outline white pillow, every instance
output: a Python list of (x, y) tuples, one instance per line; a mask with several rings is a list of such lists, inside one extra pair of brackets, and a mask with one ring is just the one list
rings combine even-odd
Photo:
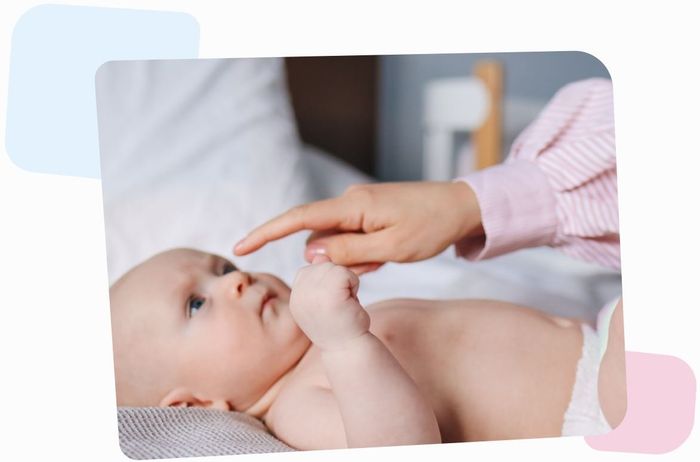
[[(287, 93), (283, 60), (274, 59), (255, 59), (109, 62), (99, 70), (96, 79), (97, 102), (109, 280), (113, 282), (131, 267), (158, 252), (172, 247), (187, 246), (229, 256), (234, 243), (252, 228), (290, 207), (313, 199), (308, 184), (307, 173), (301, 164), (300, 145)], [(289, 280), (303, 262), (303, 234), (270, 246), (252, 256), (236, 260), (245, 269), (275, 272)]]

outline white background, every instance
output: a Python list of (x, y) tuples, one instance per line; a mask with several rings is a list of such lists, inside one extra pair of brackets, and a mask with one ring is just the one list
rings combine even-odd
[[(697, 146), (700, 69), (697, 58), (700, 35), (692, 2), (670, 1), (651, 7), (649, 2), (570, 1), (406, 2), (254, 1), (128, 1), (75, 1), (70, 4), (181, 11), (190, 13), (200, 24), (200, 57), (284, 56), (291, 55), (364, 54), (580, 50), (593, 54), (608, 67), (614, 86), (618, 163), (626, 342), (628, 350), (675, 355), (687, 362), (697, 374), (700, 369), (697, 324), (699, 308), (695, 265), (700, 261), (698, 213), (700, 152)], [(126, 460), (118, 448), (108, 308), (108, 294), (100, 183), (94, 180), (31, 173), (18, 169), (5, 154), (0, 156), (0, 297), (3, 314), (0, 324), (1, 457), (10, 460)], [(388, 457), (448, 460), (500, 460), (506, 457), (546, 460), (649, 460), (649, 456), (598, 452), (589, 448), (581, 437), (521, 441), (254, 456), (236, 456), (236, 460), (357, 460), (384, 460)], [(7, 80), (12, 27), (24, 11), (41, 2), (4, 0), (0, 5), (0, 132), (4, 141)], [(678, 450), (650, 459), (690, 461), (700, 455), (700, 431), (696, 430)]]

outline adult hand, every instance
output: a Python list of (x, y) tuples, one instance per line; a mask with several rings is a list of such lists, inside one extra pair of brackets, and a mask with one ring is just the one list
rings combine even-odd
[(349, 187), (342, 196), (295, 207), (265, 223), (254, 230), (234, 247), (235, 255), (245, 255), (258, 249), (267, 243), (304, 229), (316, 231), (308, 238), (305, 257), (310, 262), (315, 254), (325, 254), (336, 264), (346, 266), (358, 274), (376, 269), (385, 262), (409, 262), (423, 260), (436, 255), (461, 238), (483, 234), (480, 211), (475, 195), (467, 183), (461, 182), (405, 182), (356, 185)]

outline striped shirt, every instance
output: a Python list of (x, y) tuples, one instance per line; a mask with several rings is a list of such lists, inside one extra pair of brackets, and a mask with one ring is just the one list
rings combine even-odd
[(475, 192), (479, 203), (486, 238), (466, 238), (455, 244), (458, 255), (474, 260), (484, 259), (527, 247), (550, 245), (573, 257), (620, 270), (620, 254), (616, 164), (612, 88), (611, 80), (595, 78), (572, 83), (560, 89), (538, 117), (515, 140), (507, 160), (503, 164), (472, 173), (457, 180), (467, 182)]

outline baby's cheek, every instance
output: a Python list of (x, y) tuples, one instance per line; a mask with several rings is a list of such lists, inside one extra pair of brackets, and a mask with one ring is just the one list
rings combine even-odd
[(220, 329), (217, 333), (210, 341), (210, 345), (212, 350), (211, 354), (221, 361), (228, 363), (236, 361), (247, 348), (246, 333), (239, 329), (234, 329), (229, 328), (225, 329)]
[(203, 373), (210, 373), (230, 361), (231, 353), (236, 351), (241, 346), (240, 336), (224, 328), (222, 324), (213, 323), (206, 325), (203, 323), (195, 328), (185, 340), (185, 344), (181, 350), (190, 367)]

